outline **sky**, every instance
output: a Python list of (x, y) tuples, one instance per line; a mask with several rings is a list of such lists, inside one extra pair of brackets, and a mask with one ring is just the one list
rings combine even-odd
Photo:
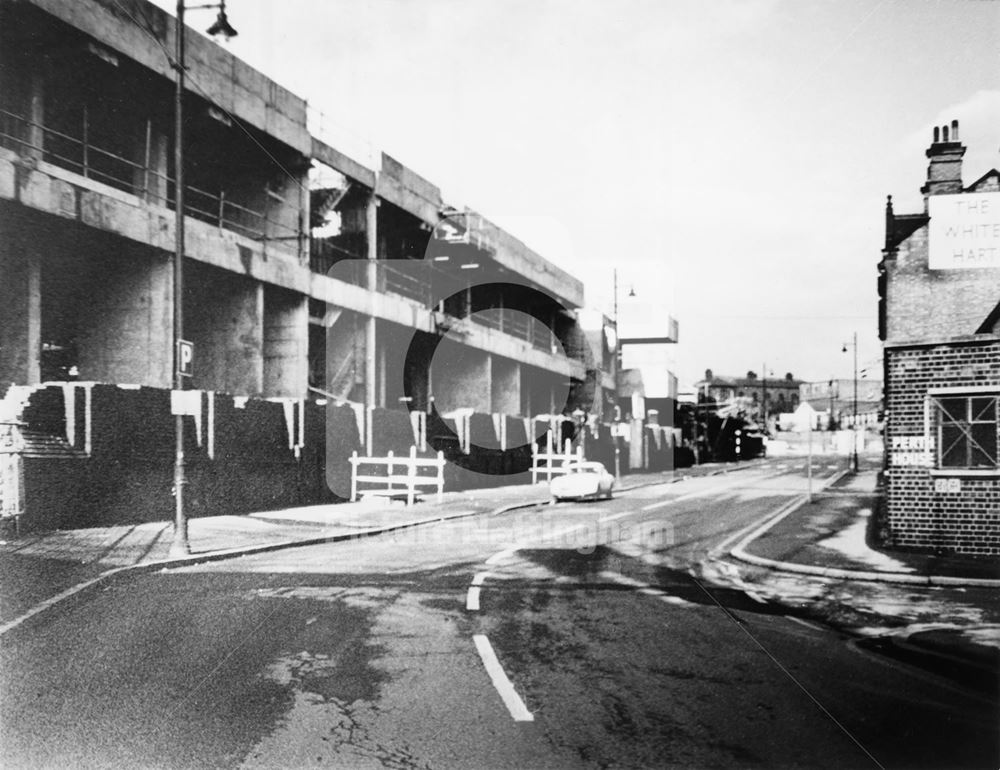
[[(813, 380), (852, 376), (851, 340), (857, 332), (859, 367), (880, 377), (876, 279), (883, 241), (885, 196), (892, 193), (897, 214), (920, 212), (932, 128), (959, 119), (966, 185), (1000, 163), (1000, 2), (885, 0), (227, 0), (227, 15), (239, 34), (227, 48), (310, 103), (333, 145), (362, 161), (381, 149), (441, 187), (447, 203), (474, 207), (584, 282), (587, 304), (612, 315), (614, 271), (618, 273), (620, 321), (675, 316), (681, 340), (670, 356), (683, 391), (710, 368), (719, 375), (755, 372)], [(213, 21), (213, 11), (189, 11), (187, 24), (199, 30)], [(174, 0), (156, 0), (172, 13)]]

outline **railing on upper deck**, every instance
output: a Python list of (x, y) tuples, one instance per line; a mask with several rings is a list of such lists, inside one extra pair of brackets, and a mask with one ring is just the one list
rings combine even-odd
[[(22, 155), (30, 155), (77, 174), (150, 201), (159, 202), (171, 209), (175, 208), (174, 179), (151, 165), (151, 133), (148, 129), (143, 162), (137, 162), (95, 144), (88, 138), (86, 120), (82, 124), (80, 136), (73, 136), (0, 108), (0, 146)], [(236, 202), (223, 190), (216, 193), (185, 184), (185, 214), (193, 218), (242, 235), (253, 240), (268, 241), (296, 241), (304, 245), (306, 237), (298, 225), (292, 226), (274, 219), (265, 211), (260, 211)]]

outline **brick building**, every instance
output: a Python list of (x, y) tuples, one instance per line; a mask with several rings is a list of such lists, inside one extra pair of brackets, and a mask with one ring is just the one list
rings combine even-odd
[(795, 378), (791, 373), (786, 373), (783, 378), (772, 377), (761, 377), (751, 370), (743, 377), (737, 377), (715, 374), (711, 369), (707, 369), (703, 380), (698, 381), (695, 385), (701, 401), (712, 400), (716, 403), (722, 404), (737, 399), (749, 399), (752, 406), (751, 411), (759, 414), (761, 402), (766, 404), (768, 416), (793, 411), (799, 406), (801, 380)]
[(1000, 459), (998, 453), (1000, 386), (1000, 174), (994, 168), (966, 187), (962, 180), (962, 159), (966, 148), (959, 142), (957, 121), (934, 130), (933, 141), (926, 153), (929, 161), (923, 213), (895, 215), (890, 196), (886, 209), (885, 247), (879, 267), (880, 337), (884, 343), (886, 418), (886, 485), (888, 526), (892, 543), (897, 547), (969, 554), (1000, 555)]

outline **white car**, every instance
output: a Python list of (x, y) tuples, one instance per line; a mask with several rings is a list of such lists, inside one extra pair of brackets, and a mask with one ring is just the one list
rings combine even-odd
[(550, 492), (553, 502), (570, 499), (588, 499), (611, 498), (615, 479), (600, 462), (586, 461), (588, 462), (574, 462), (564, 467), (564, 474), (554, 477), (550, 483)]

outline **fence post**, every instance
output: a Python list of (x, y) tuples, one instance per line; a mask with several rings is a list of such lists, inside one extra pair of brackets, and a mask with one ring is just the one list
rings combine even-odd
[(390, 449), (387, 454), (388, 463), (387, 464), (387, 492), (392, 493), (393, 491), (393, 481), (392, 477), (394, 469), (394, 452)]
[(416, 471), (416, 446), (411, 444), (407, 474), (407, 505), (410, 506), (414, 503), (415, 493)]
[(441, 503), (442, 499), (444, 482), (443, 470), (445, 463), (443, 452), (439, 450), (437, 453), (437, 502)]
[(0, 424), (0, 520), (13, 520), (15, 535), (19, 534), (20, 517), (25, 513), (24, 473), (23, 452), (24, 447), (19, 428), (17, 423)]
[(351, 467), (352, 465), (351, 486), (351, 501), (353, 502), (357, 500), (357, 486), (358, 464), (358, 455), (356, 450), (354, 450), (350, 459)]

